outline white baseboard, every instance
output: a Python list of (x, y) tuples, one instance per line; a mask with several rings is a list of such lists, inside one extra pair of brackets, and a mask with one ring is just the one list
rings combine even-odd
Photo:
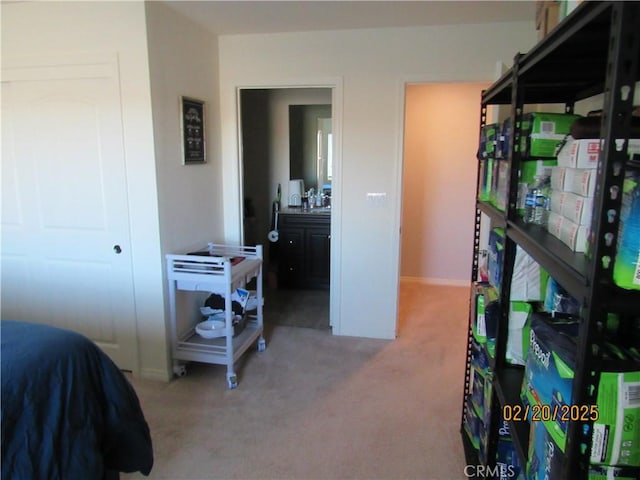
[(140, 369), (140, 378), (148, 380), (168, 382), (173, 378), (173, 374), (168, 371), (157, 369), (152, 369), (146, 368), (148, 369)]
[(422, 277), (404, 276), (400, 276), (400, 282), (413, 283), (417, 283), (425, 285), (453, 286), (458, 287), (470, 287), (470, 283), (468, 280), (450, 279), (445, 279), (429, 277)]

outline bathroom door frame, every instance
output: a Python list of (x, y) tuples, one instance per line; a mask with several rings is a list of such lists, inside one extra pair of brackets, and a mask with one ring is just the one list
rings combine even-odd
[(244, 165), (242, 143), (241, 91), (249, 89), (263, 89), (267, 90), (324, 88), (331, 90), (333, 149), (333, 170), (331, 208), (330, 271), (330, 292), (329, 323), (332, 328), (332, 334), (341, 335), (341, 295), (342, 261), (341, 242), (342, 234), (340, 226), (342, 210), (341, 206), (342, 192), (342, 136), (343, 114), (343, 78), (329, 78), (315, 81), (276, 81), (272, 83), (262, 83), (250, 85), (240, 85), (236, 86), (235, 100), (236, 104), (237, 145), (238, 199), (237, 198), (240, 237), (241, 243), (244, 244), (243, 204), (244, 192)]

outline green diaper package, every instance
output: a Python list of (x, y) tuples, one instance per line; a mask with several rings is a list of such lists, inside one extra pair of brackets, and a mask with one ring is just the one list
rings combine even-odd
[(632, 372), (605, 372), (601, 374), (598, 390), (597, 401), (599, 416), (593, 425), (593, 430), (591, 452), (591, 462), (595, 464), (634, 466), (640, 466), (640, 371)]

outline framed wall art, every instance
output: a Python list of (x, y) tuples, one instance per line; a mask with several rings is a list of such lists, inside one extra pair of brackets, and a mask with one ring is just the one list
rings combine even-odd
[(206, 163), (205, 132), (205, 102), (189, 97), (181, 96), (180, 101), (183, 162), (185, 165)]

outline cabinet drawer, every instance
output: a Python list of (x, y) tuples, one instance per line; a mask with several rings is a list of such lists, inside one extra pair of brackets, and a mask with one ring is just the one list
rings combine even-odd
[(302, 256), (304, 244), (304, 231), (300, 229), (280, 228), (280, 248), (282, 252), (286, 257), (293, 256)]

